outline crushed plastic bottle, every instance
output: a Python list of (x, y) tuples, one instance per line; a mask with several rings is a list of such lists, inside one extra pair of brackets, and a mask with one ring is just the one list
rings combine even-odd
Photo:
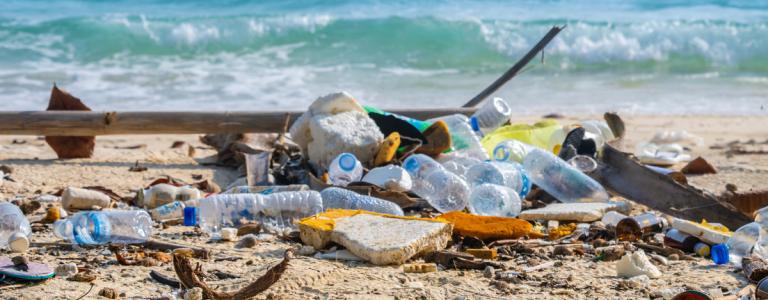
[(412, 191), (429, 202), (430, 205), (440, 212), (447, 212), (461, 210), (467, 206), (470, 191), (468, 186), (464, 180), (457, 175), (446, 170), (438, 163), (426, 155), (420, 154), (410, 155), (404, 162), (403, 167), (409, 173), (414, 181), (414, 187)]
[(497, 97), (485, 102), (471, 117), (475, 118), (480, 131), (484, 134), (488, 134), (501, 126), (505, 123), (509, 121), (511, 114), (511, 108), (506, 101), (498, 97)]
[(177, 201), (185, 201), (193, 199), (198, 199), (202, 197), (201, 191), (191, 186), (183, 186), (179, 187), (168, 184), (157, 184), (139, 193), (139, 197), (138, 202), (139, 206), (145, 207), (151, 209)]
[(456, 155), (448, 154), (440, 155), (437, 160), (445, 169), (457, 175), (466, 181), (466, 171), (472, 166), (482, 162), (481, 160), (475, 158)]
[(362, 210), (386, 214), (402, 216), (405, 214), (398, 205), (389, 201), (373, 197), (361, 195), (349, 190), (340, 188), (331, 187), (323, 190), (321, 194), (323, 201), (323, 208), (326, 209), (334, 208), (343, 209)]
[(601, 220), (602, 223), (607, 226), (612, 227), (616, 227), (617, 224), (622, 220), (628, 217), (628, 216), (618, 212), (614, 211), (609, 211), (604, 214), (604, 215)]
[(13, 204), (5, 202), (6, 203), (0, 203), (0, 249), (7, 248), (15, 252), (25, 252), (29, 246), (29, 237), (31, 233), (30, 223), (19, 208), (19, 207)]
[(330, 164), (328, 171), (329, 178), (332, 184), (338, 186), (347, 186), (349, 183), (361, 180), (363, 173), (363, 169), (362, 165), (354, 155), (350, 153), (342, 153), (335, 158)]
[(531, 184), (521, 165), (515, 162), (497, 161), (481, 162), (470, 167), (466, 172), (467, 182), (471, 188), (487, 183), (505, 186), (514, 190), (518, 194), (519, 198), (524, 198), (530, 190)]
[(453, 151), (460, 155), (485, 160), (489, 159), (488, 155), (481, 143), (479, 138), (472, 128), (469, 120), (466, 116), (459, 114), (455, 114), (428, 120), (431, 122), (435, 122), (441, 120), (445, 122), (451, 134), (452, 145)]
[(733, 265), (740, 266), (742, 258), (751, 254), (756, 243), (760, 235), (761, 228), (759, 223), (753, 222), (741, 227), (733, 233), (726, 243), (727, 249), (728, 247), (729, 260)]
[(509, 140), (498, 145), (494, 151), (500, 153), (499, 155), (493, 154), (501, 160), (508, 160), (513, 156), (518, 159), (521, 154), (525, 154), (522, 163), (524, 168), (532, 182), (559, 200), (566, 203), (581, 202), (606, 202), (611, 198), (600, 184), (576, 168), (551, 153), (513, 140)]
[(508, 187), (501, 185), (486, 183), (473, 187), (469, 197), (469, 209), (471, 213), (479, 215), (489, 216), (516, 217), (521, 212), (521, 201), (517, 191)]
[(199, 200), (198, 211), (199, 224), (202, 229), (210, 234), (215, 238), (219, 237), (220, 229), (228, 227), (237, 227), (248, 221), (259, 221), (267, 231), (280, 233), (295, 227), (292, 221), (319, 213), (323, 211), (322, 200), (320, 193), (313, 191), (298, 191), (296, 192), (280, 192), (267, 195), (255, 194), (220, 194)]
[(195, 207), (199, 204), (197, 198), (192, 200), (184, 201), (176, 201), (163, 205), (157, 207), (148, 211), (154, 220), (159, 222), (171, 220), (176, 219), (182, 219), (184, 216), (184, 209), (189, 206)]
[(149, 214), (143, 210), (109, 210), (107, 211), (86, 211), (77, 213), (66, 219), (56, 221), (54, 225), (54, 233), (58, 237), (80, 245), (94, 245), (112, 243), (132, 244), (145, 242), (151, 235), (153, 222)]

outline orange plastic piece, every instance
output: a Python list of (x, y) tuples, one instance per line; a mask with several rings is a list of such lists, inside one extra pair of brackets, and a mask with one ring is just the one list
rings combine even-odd
[(450, 149), (452, 142), (450, 132), (447, 125), (444, 121), (441, 120), (434, 123), (423, 132), (423, 133), (428, 143), (423, 145), (415, 152), (426, 154), (434, 157)]
[(575, 223), (571, 223), (567, 224), (561, 225), (556, 228), (549, 231), (549, 236), (548, 236), (550, 240), (555, 240), (568, 235), (572, 234), (575, 230), (577, 226)]
[(444, 214), (438, 217), (448, 221), (454, 225), (454, 232), (464, 236), (472, 236), (483, 240), (498, 239), (514, 239), (523, 237), (538, 238), (544, 237), (543, 235), (533, 230), (532, 224), (527, 221), (515, 218), (498, 217), (490, 216), (480, 216), (457, 211)]

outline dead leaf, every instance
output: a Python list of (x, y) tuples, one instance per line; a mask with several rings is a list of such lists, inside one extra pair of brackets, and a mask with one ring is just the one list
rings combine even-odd
[(172, 145), (171, 144), (171, 148), (180, 148), (186, 143), (183, 141), (174, 141)]
[[(45, 139), (51, 148), (56, 152), (59, 159), (84, 158), (90, 158), (93, 154), (96, 139), (92, 136), (46, 136)], [(47, 110), (50, 111), (92, 111), (82, 101), (66, 92), (59, 89), (54, 85)]]
[(697, 157), (697, 158), (689, 162), (681, 171), (682, 173), (687, 174), (697, 175), (708, 174), (716, 174), (717, 172), (715, 168), (711, 164), (701, 157)]

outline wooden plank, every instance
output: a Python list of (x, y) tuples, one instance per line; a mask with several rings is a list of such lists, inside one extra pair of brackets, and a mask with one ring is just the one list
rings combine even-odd
[(607, 144), (603, 149), (600, 168), (592, 175), (607, 189), (625, 198), (672, 216), (697, 222), (705, 219), (710, 222), (723, 224), (732, 230), (735, 230), (743, 225), (752, 221), (749, 217), (739, 212), (731, 205), (712, 196), (690, 186), (679, 184), (667, 176), (657, 173), (633, 160), (629, 155), (618, 150)]
[[(78, 136), (114, 135), (127, 134), (179, 134), (279, 132), (283, 129), (285, 114), (291, 115), (291, 120), (296, 120), (301, 113), (296, 111), (205, 112), (102, 112), (80, 111), (0, 111), (0, 135)], [(398, 109), (391, 112), (423, 120), (445, 115), (458, 113), (468, 115), (475, 111), (471, 108), (441, 108), (439, 109)]]

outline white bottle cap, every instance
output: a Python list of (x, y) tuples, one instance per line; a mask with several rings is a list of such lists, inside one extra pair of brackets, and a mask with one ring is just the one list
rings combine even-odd
[(22, 253), (26, 251), (29, 247), (30, 243), (28, 237), (24, 234), (20, 232), (16, 232), (10, 236), (8, 240), (8, 244), (11, 251), (16, 252)]

